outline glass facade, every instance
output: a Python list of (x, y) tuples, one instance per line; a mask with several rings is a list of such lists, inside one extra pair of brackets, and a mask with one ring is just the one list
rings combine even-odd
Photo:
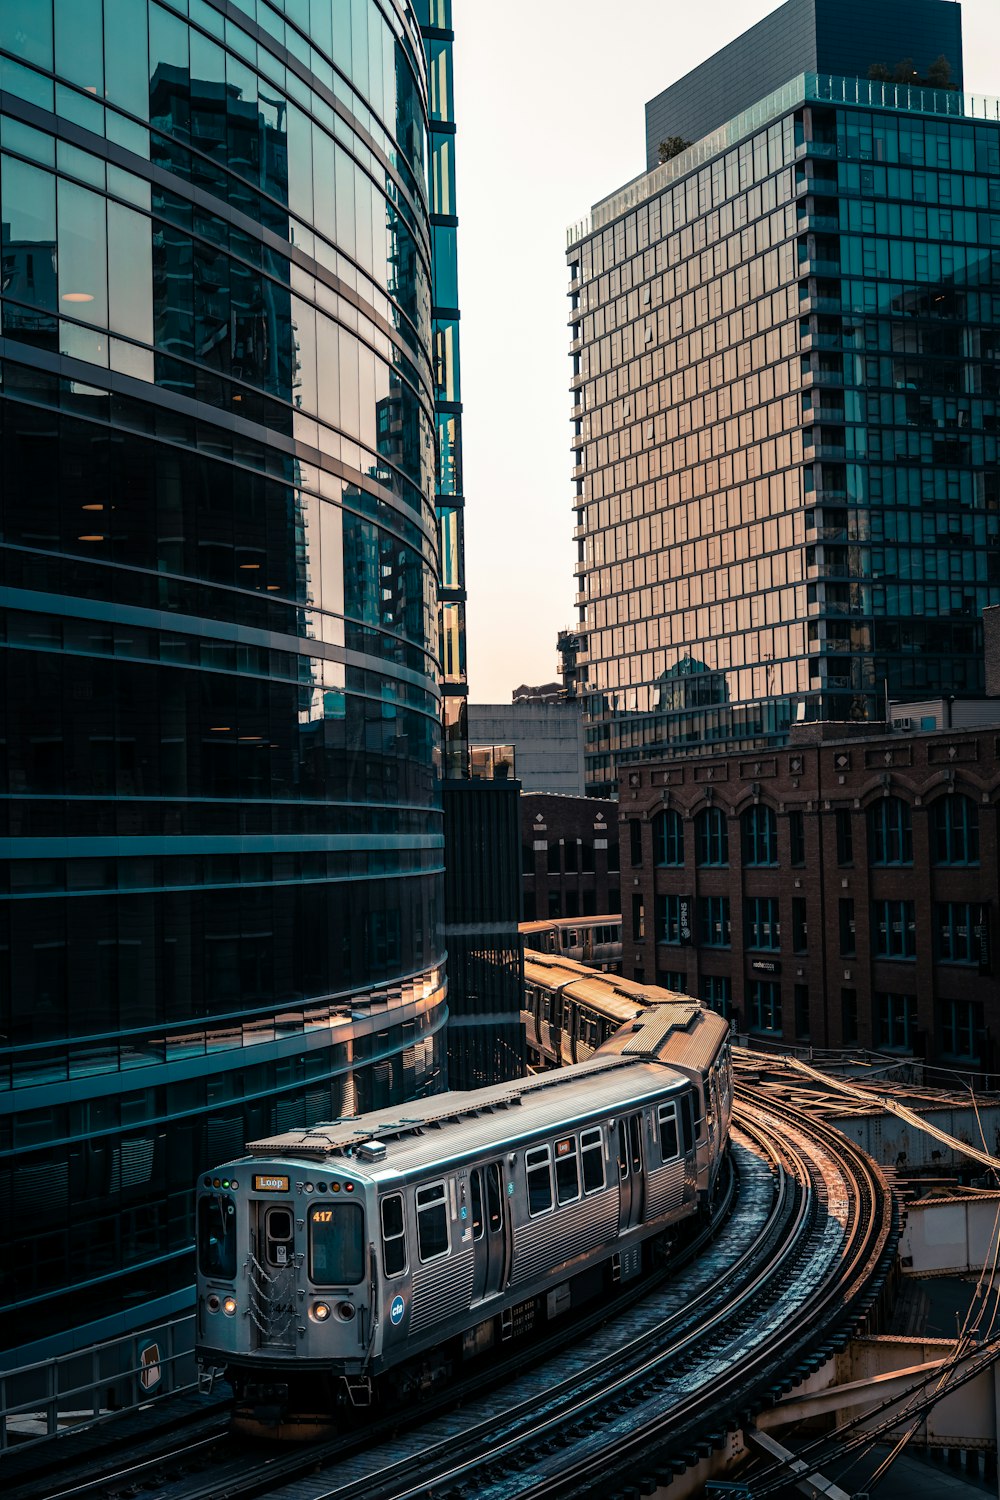
[(710, 137), (605, 202), (569, 234), (576, 537), (588, 790), (611, 795), (622, 762), (686, 749), (781, 743), (796, 719), (880, 720), (887, 697), (983, 691), (980, 611), (1000, 599), (1000, 488), (997, 466), (1000, 328), (1000, 120), (961, 95), (804, 74)]
[(392, 0), (6, 0), (0, 8), (2, 318), (0, 802), (0, 1225), (5, 1346), (38, 1358), (187, 1306), (192, 1275), (192, 1183), (249, 1139), (429, 1092), (442, 1085), (444, 1018), (435, 382), (426, 62), (413, 12)]
[(436, 497), (441, 563), (439, 616), (445, 775), (463, 779), (470, 774), (467, 721), (466, 594), (464, 551), (464, 505), (461, 432), (462, 418), (457, 267), (457, 211), (456, 207), (452, 0), (414, 0), (424, 42), (429, 78), (429, 184), (432, 243), (432, 319), (434, 398), (437, 450)]

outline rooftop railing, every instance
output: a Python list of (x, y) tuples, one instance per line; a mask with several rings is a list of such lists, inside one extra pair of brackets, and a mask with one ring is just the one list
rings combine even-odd
[(803, 72), (668, 161), (635, 178), (591, 208), (590, 213), (567, 229), (567, 244), (571, 246), (664, 189), (802, 103), (816, 101), (975, 120), (1000, 122), (1000, 98), (921, 86)]

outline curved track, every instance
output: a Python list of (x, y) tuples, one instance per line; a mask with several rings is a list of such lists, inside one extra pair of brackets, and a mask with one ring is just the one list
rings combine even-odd
[(745, 1088), (738, 1088), (733, 1153), (740, 1181), (736, 1207), (691, 1266), (631, 1309), (616, 1305), (614, 1317), (559, 1354), (523, 1370), (516, 1379), (488, 1394), (464, 1386), (450, 1397), (466, 1405), (409, 1431), (391, 1432), (389, 1422), (374, 1423), (365, 1436), (292, 1452), (258, 1448), (235, 1459), (224, 1451), (199, 1477), (158, 1475), (156, 1492), (166, 1500), (232, 1500), (267, 1494), (278, 1500), (410, 1500), (429, 1495), (450, 1500), (476, 1493), (480, 1500), (609, 1495), (638, 1475), (677, 1473), (723, 1440), (727, 1425), (738, 1424), (814, 1367), (862, 1321), (876, 1294), (894, 1248), (892, 1198), (875, 1164), (833, 1128), (798, 1111), (756, 1102)]

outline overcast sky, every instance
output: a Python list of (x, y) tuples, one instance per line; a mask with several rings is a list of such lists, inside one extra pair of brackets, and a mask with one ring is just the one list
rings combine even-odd
[[(459, 238), (468, 592), (468, 662), (471, 702), (508, 702), (516, 684), (546, 682), (556, 677), (556, 633), (575, 622), (570, 465), (565, 230), (599, 200), (645, 169), (644, 104), (651, 97), (776, 7), (775, 0), (716, 0), (699, 5), (682, 0), (543, 0), (517, 8), (478, 0), (454, 0)], [(996, 0), (963, 0), (965, 89), (980, 94), (1000, 94), (1000, 3)]]

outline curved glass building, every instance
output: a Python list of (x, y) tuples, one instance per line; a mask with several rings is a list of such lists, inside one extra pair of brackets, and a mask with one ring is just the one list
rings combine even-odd
[(0, 1202), (0, 1292), (7, 1368), (124, 1332), (188, 1306), (194, 1177), (251, 1138), (440, 1088), (446, 1002), (441, 935), (440, 713), (431, 245), (427, 179), (427, 71), (417, 18), (401, 0), (7, 0), (0, 7), (0, 221), (2, 225), (0, 444), (2, 890), (0, 894)]

